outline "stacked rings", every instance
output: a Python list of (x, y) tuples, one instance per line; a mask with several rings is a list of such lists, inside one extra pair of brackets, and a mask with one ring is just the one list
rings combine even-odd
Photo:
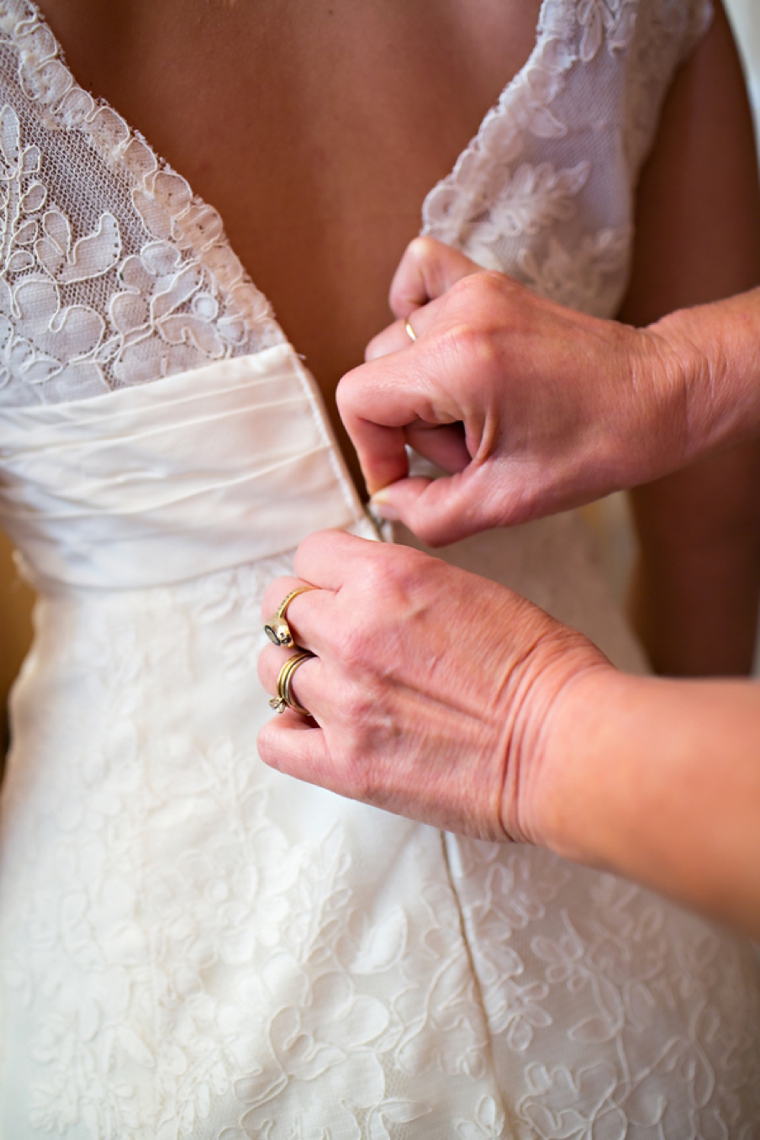
[(276, 684), (277, 695), (269, 700), (269, 705), (278, 713), (282, 713), (286, 707), (308, 718), (311, 714), (296, 701), (291, 692), (291, 684), (293, 675), (299, 666), (316, 655), (306, 650), (302, 650), (286, 660), (280, 671)]
[(291, 692), (292, 677), (301, 664), (315, 656), (311, 651), (300, 649), (296, 644), (286, 616), (288, 607), (295, 597), (314, 588), (309, 586), (301, 586), (288, 593), (264, 627), (264, 631), (274, 645), (299, 649), (297, 653), (287, 659), (280, 671), (276, 685), (276, 696), (270, 699), (269, 704), (277, 713), (282, 713), (286, 707), (308, 718), (311, 714), (296, 701)]

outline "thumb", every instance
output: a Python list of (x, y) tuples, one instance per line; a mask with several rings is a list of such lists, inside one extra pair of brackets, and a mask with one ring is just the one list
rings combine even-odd
[(390, 291), (390, 307), (397, 319), (405, 319), (418, 308), (444, 294), (462, 277), (482, 271), (482, 267), (460, 252), (430, 237), (418, 237), (408, 245), (395, 272)]
[(374, 493), (371, 497), (369, 504), (375, 514), (386, 521), (401, 522), (411, 530), (411, 521), (416, 517), (418, 501), (432, 482), (430, 478), (418, 476), (399, 479)]
[(408, 477), (382, 488), (371, 497), (370, 504), (376, 514), (389, 521), (400, 522), (419, 538), (431, 546), (440, 546), (458, 541), (486, 527), (488, 523), (481, 519), (467, 479), (456, 474), (432, 479), (421, 477)]

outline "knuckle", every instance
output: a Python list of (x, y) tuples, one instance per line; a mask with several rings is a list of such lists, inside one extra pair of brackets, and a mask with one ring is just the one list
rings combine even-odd
[(473, 351), (477, 351), (477, 347), (483, 336), (483, 330), (478, 321), (478, 314), (476, 313), (473, 320), (460, 318), (450, 323), (440, 335), (439, 340), (441, 351), (454, 358), (471, 355)]
[(301, 574), (310, 560), (319, 550), (321, 546), (321, 532), (316, 532), (309, 535), (300, 543), (296, 552), (295, 559), (296, 572)]
[(354, 686), (345, 701), (343, 712), (345, 723), (355, 747), (361, 747), (366, 739), (373, 719), (374, 700), (371, 691), (363, 686)]
[(485, 270), (480, 274), (481, 282), (481, 286), (486, 296), (492, 296), (503, 297), (504, 293), (516, 284), (500, 271), (494, 270)]
[(387, 546), (384, 551), (385, 557), (374, 566), (372, 574), (367, 576), (365, 583), (368, 594), (367, 608), (375, 623), (375, 628), (379, 633), (383, 616), (388, 617), (402, 613), (405, 598), (417, 580), (420, 572), (420, 564), (426, 557), (421, 552), (402, 545)]
[(483, 270), (467, 275), (456, 282), (450, 291), (452, 298), (469, 307), (479, 308), (496, 297), (501, 298), (507, 278), (497, 271)]
[(342, 534), (342, 532), (334, 530), (323, 530), (314, 532), (308, 536), (300, 543), (295, 556), (296, 574), (308, 581), (308, 567), (312, 560), (320, 561), (329, 559), (337, 556), (340, 545), (351, 537)]
[(366, 600), (363, 618), (371, 617), (378, 611), (387, 592), (392, 589), (403, 573), (404, 560), (403, 553), (405, 548), (397, 546), (374, 544), (372, 548), (365, 551), (360, 568), (361, 574), (361, 591)]
[[(371, 654), (371, 642), (373, 638), (373, 632), (365, 620), (361, 625), (353, 621), (348, 625), (342, 627), (335, 637), (335, 651), (340, 660), (346, 668), (355, 672), (362, 671)], [(344, 703), (344, 711), (348, 711), (351, 705)]]
[(453, 310), (468, 315), (466, 323), (476, 328), (487, 329), (503, 326), (508, 322), (510, 313), (515, 313), (527, 291), (524, 286), (497, 271), (484, 270), (463, 278), (452, 287), (449, 296)]
[(429, 555), (405, 546), (370, 544), (370, 548), (352, 565), (350, 585), (345, 594), (345, 622), (334, 634), (333, 647), (345, 666), (368, 681), (380, 672), (396, 633), (413, 606), (413, 598), (425, 574), (425, 567), (431, 560)]
[(472, 322), (461, 321), (450, 326), (441, 338), (441, 349), (452, 363), (452, 371), (454, 375), (473, 377), (481, 382), (490, 376), (500, 367), (502, 360), (502, 350), (499, 343), (498, 331), (485, 320), (477, 320)]

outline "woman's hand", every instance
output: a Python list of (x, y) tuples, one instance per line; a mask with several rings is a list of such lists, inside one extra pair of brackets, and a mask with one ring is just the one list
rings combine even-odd
[[(309, 720), (291, 711), (272, 717), (259, 734), (259, 755), (272, 767), (341, 794), (438, 827), (481, 839), (532, 842), (582, 863), (619, 873), (714, 915), (760, 938), (760, 765), (760, 696), (754, 682), (688, 682), (632, 676), (617, 671), (590, 642), (507, 589), (408, 548), (370, 542), (338, 532), (321, 532), (302, 543), (295, 562), (299, 579), (279, 579), (267, 590), (262, 610), (267, 620), (290, 590), (307, 583), (315, 587), (292, 600), (286, 616), (297, 643), (317, 654), (295, 672), (291, 695), (314, 715)], [(267, 646), (258, 666), (264, 687), (272, 694), (283, 662), (297, 651)]]
[[(289, 711), (272, 718), (259, 735), (259, 751), (266, 764), (346, 796), (449, 830), (484, 839), (546, 842), (551, 828), (542, 811), (541, 774), (543, 749), (558, 694), (584, 674), (613, 668), (592, 644), (511, 591), (406, 547), (378, 544), (337, 532), (321, 532), (303, 542), (295, 559), (299, 580), (279, 579), (267, 590), (262, 609), (266, 620), (289, 592), (305, 582), (317, 588), (294, 597), (286, 616), (297, 644), (317, 654), (293, 674), (292, 694), (312, 714), (311, 721)], [(259, 673), (266, 690), (274, 694), (279, 670), (293, 651), (268, 646), (260, 657)]]
[[(393, 281), (390, 306), (399, 319), (368, 345), (367, 363), (344, 376), (337, 391), (340, 412), (358, 452), (368, 486), (380, 514), (400, 520), (429, 544), (444, 544), (494, 526), (507, 525), (591, 501), (608, 492), (646, 481), (688, 462), (690, 443), (685, 376), (699, 370), (697, 350), (654, 327), (646, 331), (586, 316), (540, 298), (503, 274), (483, 271), (463, 255), (430, 238), (418, 238), (408, 247)], [(437, 480), (408, 477), (407, 444), (450, 474)], [(403, 323), (408, 317), (418, 340), (412, 342)]]

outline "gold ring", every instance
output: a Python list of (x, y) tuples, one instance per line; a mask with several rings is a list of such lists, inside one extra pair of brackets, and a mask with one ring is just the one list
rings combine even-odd
[(293, 675), (300, 665), (307, 660), (312, 659), (315, 655), (309, 651), (303, 650), (287, 659), (281, 669), (277, 679), (276, 687), (277, 695), (269, 700), (269, 705), (278, 713), (282, 713), (286, 707), (306, 717), (311, 717), (310, 713), (297, 702), (292, 695), (291, 686)]
[(408, 318), (404, 323), (404, 327), (406, 332), (412, 341), (416, 342), (418, 338)]
[(264, 630), (271, 642), (277, 646), (292, 647), (296, 644), (286, 618), (286, 612), (289, 605), (295, 597), (315, 588), (311, 586), (301, 586), (288, 593), (278, 607), (274, 614), (264, 626)]

